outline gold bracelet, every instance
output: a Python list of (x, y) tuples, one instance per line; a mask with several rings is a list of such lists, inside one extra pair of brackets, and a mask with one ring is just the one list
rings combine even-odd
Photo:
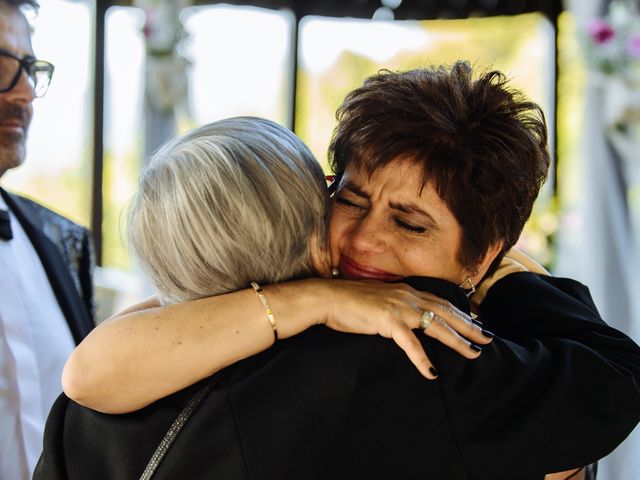
[(272, 328), (274, 336), (274, 342), (278, 341), (277, 325), (272, 311), (263, 292), (262, 287), (255, 282), (251, 282), (251, 286), (252, 286), (264, 307), (270, 324)]

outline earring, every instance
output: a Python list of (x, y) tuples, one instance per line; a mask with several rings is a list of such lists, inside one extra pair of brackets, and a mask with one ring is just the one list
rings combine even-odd
[(341, 273), (338, 267), (332, 267), (330, 271), (331, 277), (332, 278), (339, 278)]
[[(476, 289), (471, 279), (471, 276), (467, 276), (465, 280), (460, 284), (459, 283), (459, 288), (465, 290), (465, 293), (467, 297), (469, 297), (475, 293)], [(465, 288), (465, 287), (468, 283), (469, 287), (470, 288)]]

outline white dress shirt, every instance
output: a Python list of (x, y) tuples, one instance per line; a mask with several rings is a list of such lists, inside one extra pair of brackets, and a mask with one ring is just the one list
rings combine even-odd
[(46, 272), (33, 246), (19, 222), (3, 200), (0, 196), (0, 209), (9, 210), (13, 239), (9, 241), (0, 241), (0, 480), (25, 480), (30, 479), (42, 449), (42, 439), (45, 421), (52, 404), (61, 391), (60, 376), (65, 362), (75, 345), (71, 333), (47, 278)]

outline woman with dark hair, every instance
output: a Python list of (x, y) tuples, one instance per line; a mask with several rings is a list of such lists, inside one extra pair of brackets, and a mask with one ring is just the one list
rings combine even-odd
[[(485, 346), (482, 360), (495, 367), (499, 364), (483, 356), (499, 349), (502, 372), (508, 372), (513, 363), (513, 379), (506, 373), (490, 392), (477, 385), (477, 401), (490, 403), (507, 412), (542, 388), (549, 391), (543, 403), (553, 406), (555, 418), (533, 418), (500, 423), (506, 435), (520, 435), (515, 426), (538, 422), (540, 436), (530, 441), (568, 450), (566, 468), (593, 462), (610, 451), (628, 435), (640, 418), (639, 349), (630, 339), (603, 324), (585, 288), (573, 281), (528, 273), (506, 255), (520, 235), (549, 167), (546, 127), (541, 109), (510, 88), (502, 74), (493, 71), (475, 77), (469, 64), (461, 61), (452, 66), (421, 69), (401, 73), (383, 72), (366, 80), (363, 86), (350, 93), (338, 111), (338, 123), (328, 152), (336, 176), (328, 233), (332, 269), (343, 279), (305, 279), (274, 284), (263, 288), (269, 300), (268, 321), (253, 289), (162, 307), (153, 299), (104, 322), (77, 348), (67, 364), (63, 378), (65, 393), (80, 403), (105, 412), (117, 413), (135, 410), (206, 377), (235, 362), (268, 348), (278, 338), (287, 338), (321, 322), (339, 331), (380, 335), (396, 340), (426, 378), (434, 379), (439, 371), (443, 385), (454, 375), (445, 363), (433, 365), (412, 330), (419, 328), (473, 360)], [(436, 277), (459, 285), (470, 297), (478, 320), (472, 320), (449, 302), (405, 286), (404, 281), (414, 277)], [(568, 448), (566, 432), (580, 439)], [(491, 336), (485, 328), (492, 330), (501, 341), (489, 343)], [(503, 271), (521, 270), (502, 279)], [(610, 403), (604, 393), (618, 399)], [(464, 380), (475, 386), (473, 376)]]
[[(506, 252), (515, 244), (530, 214), (539, 190), (546, 178), (550, 163), (544, 115), (539, 107), (507, 87), (506, 78), (498, 72), (491, 72), (474, 80), (469, 64), (458, 63), (450, 70), (444, 67), (399, 73), (385, 72), (367, 79), (364, 85), (349, 94), (337, 112), (338, 123), (329, 150), (330, 165), (339, 180), (332, 224), (342, 229), (344, 206), (360, 205), (362, 201), (348, 201), (360, 197), (368, 197), (348, 187), (355, 183), (358, 191), (364, 183), (373, 184), (400, 179), (397, 185), (392, 185), (393, 193), (406, 190), (413, 195), (418, 191), (426, 203), (445, 207), (458, 225), (443, 229), (452, 239), (443, 243), (455, 250), (454, 255), (438, 256), (458, 263), (457, 268), (447, 265), (438, 271), (428, 268), (430, 275), (446, 278), (469, 287), (479, 284), (484, 276), (494, 272)], [(385, 267), (399, 277), (420, 273), (420, 260), (413, 258), (406, 261), (407, 267)], [(421, 252), (427, 245), (416, 245), (417, 257), (425, 257)], [(423, 234), (427, 228), (413, 228), (412, 233)], [(345, 263), (344, 251), (339, 260)]]

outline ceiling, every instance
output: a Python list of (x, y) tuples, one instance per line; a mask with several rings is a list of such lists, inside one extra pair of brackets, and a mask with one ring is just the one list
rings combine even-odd
[[(237, 5), (252, 5), (267, 8), (279, 9), (284, 8), (292, 10), (298, 18), (308, 15), (315, 15), (343, 17), (371, 18), (376, 10), (384, 4), (391, 5), (401, 3), (393, 11), (395, 20), (413, 19), (420, 20), (443, 18), (461, 18), (517, 14), (535, 12), (544, 13), (553, 23), (562, 9), (562, 0), (377, 0), (229, 0), (221, 2), (202, 0), (192, 0), (192, 4), (199, 5), (222, 3)], [(112, 5), (132, 5), (132, 0), (97, 0), (105, 9)]]

